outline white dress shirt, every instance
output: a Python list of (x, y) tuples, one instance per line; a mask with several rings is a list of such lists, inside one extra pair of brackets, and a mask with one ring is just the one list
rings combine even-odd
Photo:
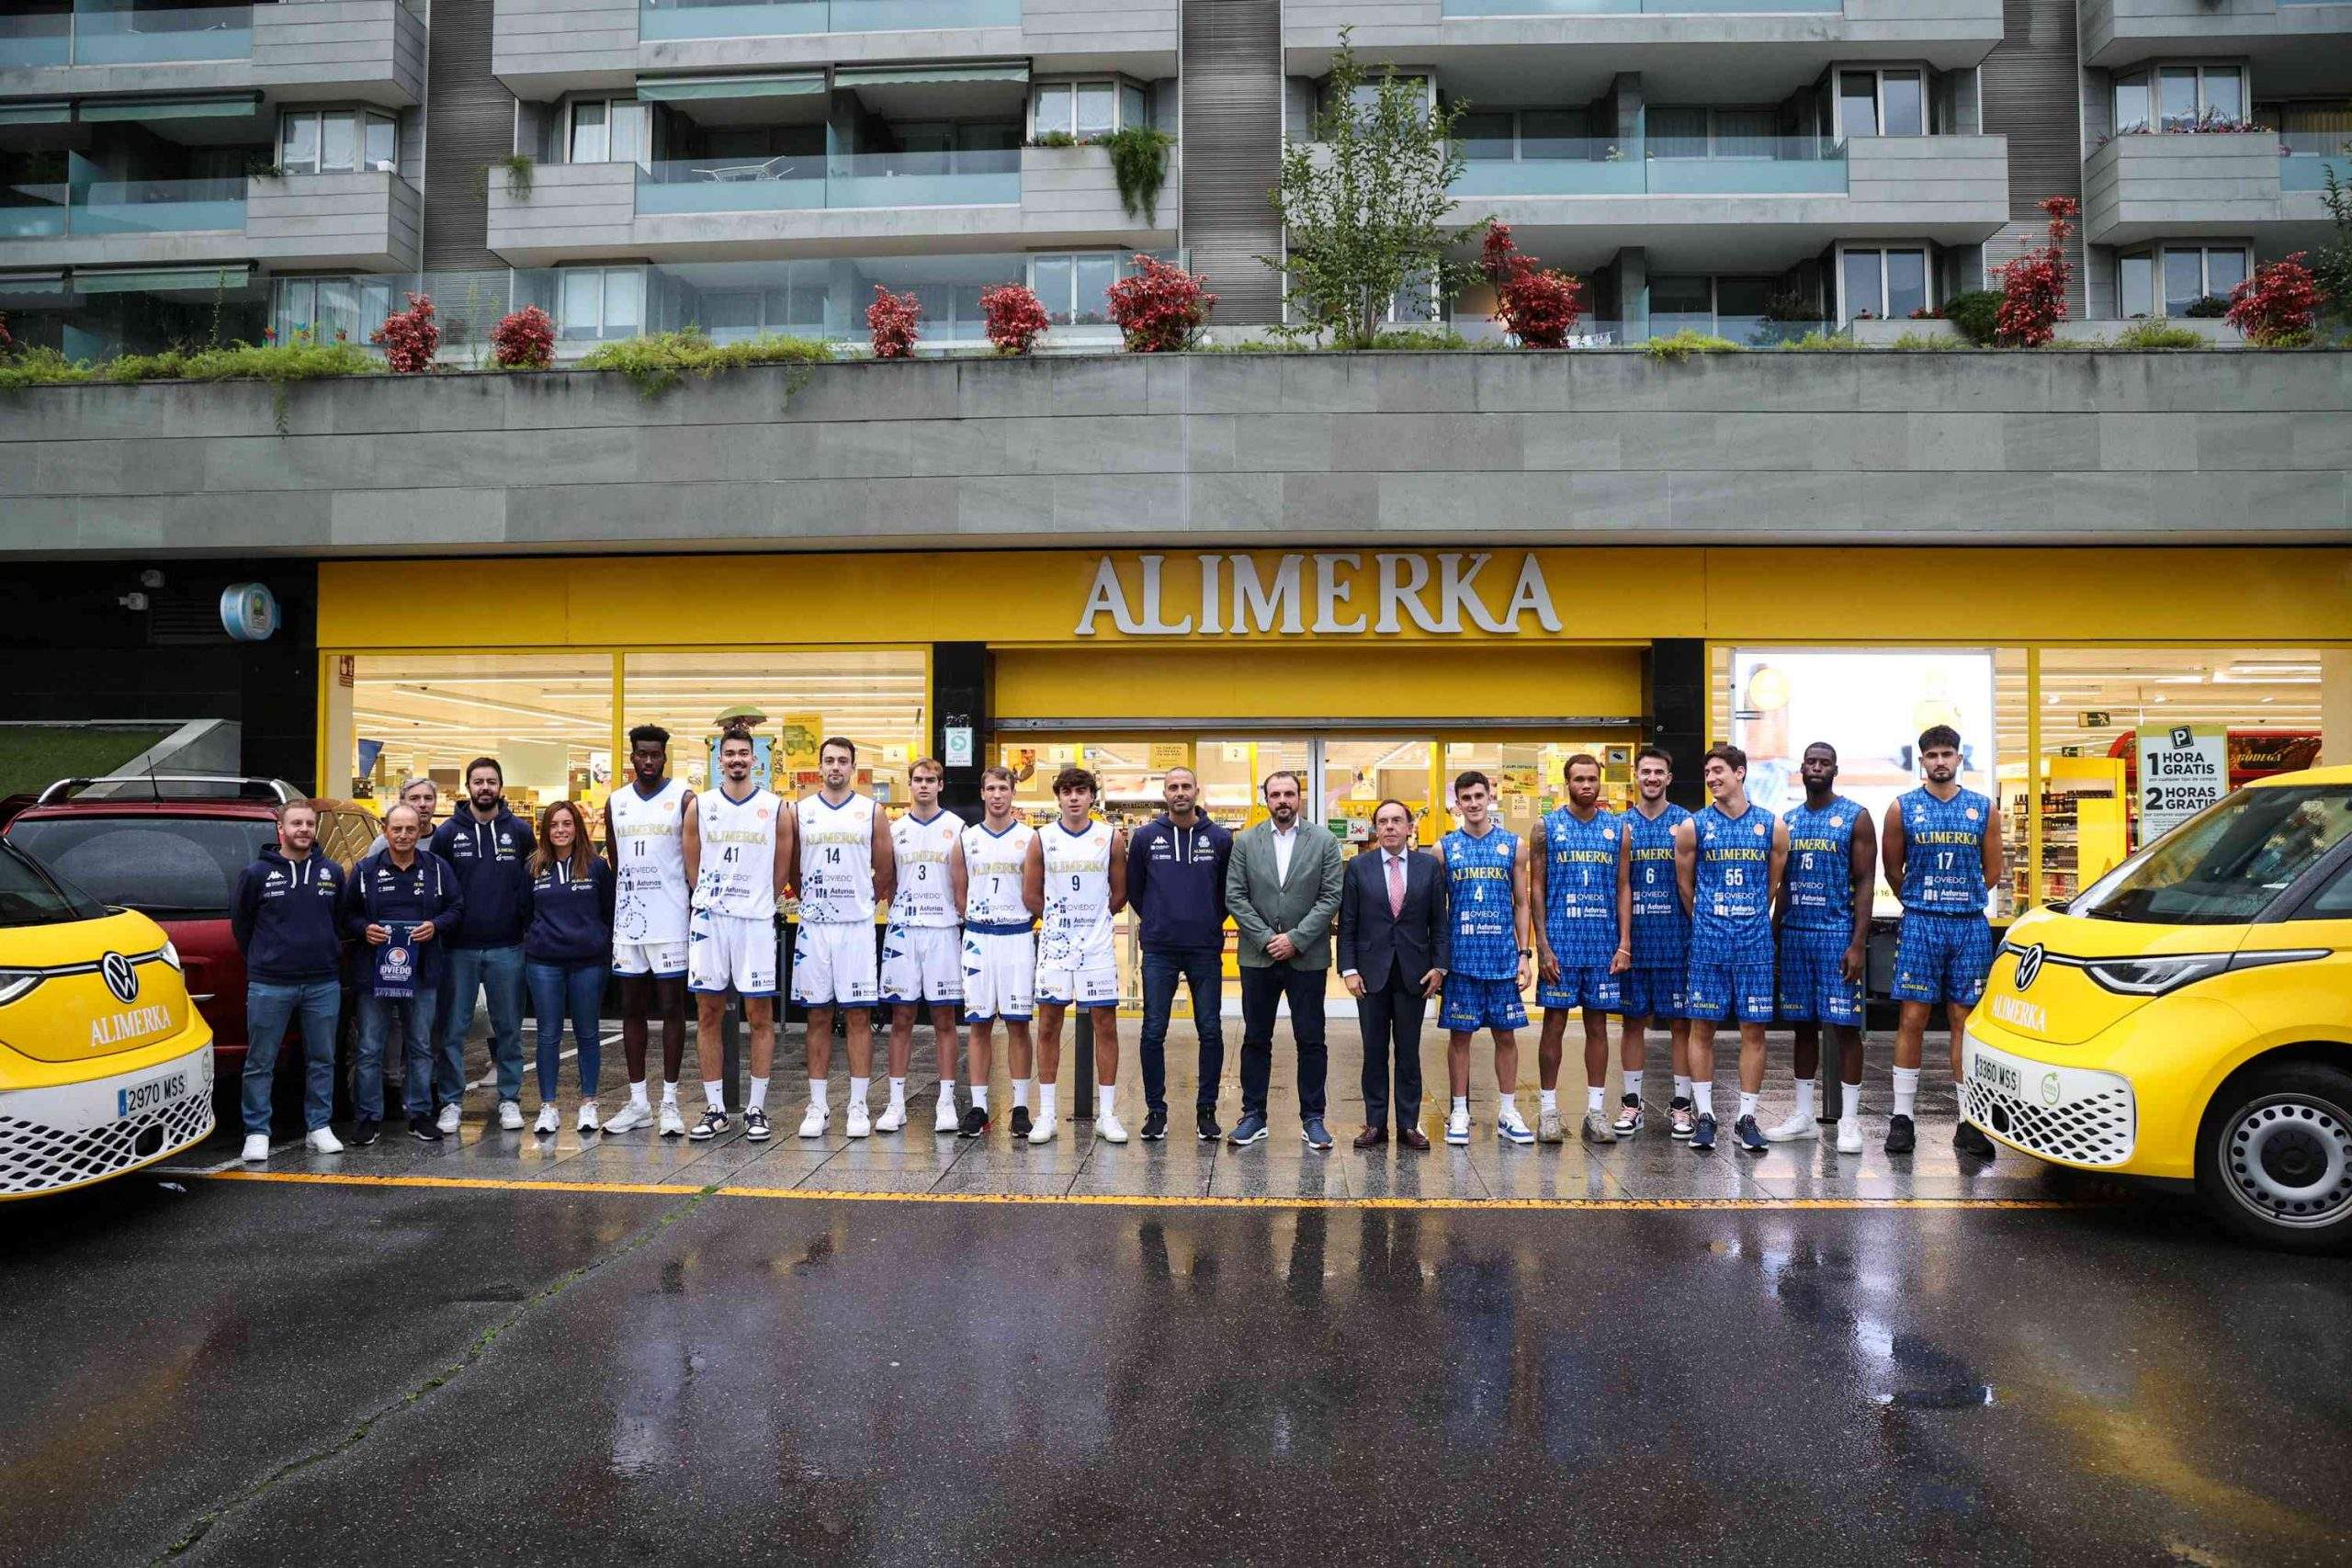
[(1277, 827), (1272, 828), (1275, 863), (1278, 883), (1286, 884), (1290, 864), (1296, 843), (1298, 829), (1295, 820), (1288, 831)]

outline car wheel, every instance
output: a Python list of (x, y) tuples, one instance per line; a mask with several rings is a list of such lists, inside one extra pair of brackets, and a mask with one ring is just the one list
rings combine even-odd
[(2240, 1236), (2282, 1248), (2308, 1253), (2335, 1248), (2352, 1241), (2352, 1073), (2317, 1062), (2298, 1061), (2260, 1067), (2231, 1079), (2208, 1111), (2200, 1135), (2197, 1176), (2199, 1193), (2209, 1211)]

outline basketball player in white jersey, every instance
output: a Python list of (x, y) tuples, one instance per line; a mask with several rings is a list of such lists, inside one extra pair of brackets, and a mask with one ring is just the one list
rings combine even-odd
[(877, 902), (888, 903), (894, 895), (895, 863), (888, 825), (873, 796), (854, 791), (854, 744), (837, 736), (824, 740), (820, 748), (820, 789), (795, 802), (798, 911), (792, 983), (793, 999), (807, 1010), (806, 1034), (810, 1101), (798, 1133), (802, 1138), (821, 1138), (829, 1122), (828, 1091), (832, 1021), (836, 1009), (843, 1009), (851, 1078), (845, 1129), (850, 1138), (865, 1138), (872, 1130), (868, 1095), (872, 1055), (871, 1011), (878, 997), (877, 953), (874, 919)]
[(681, 1136), (687, 1131), (675, 1096), (683, 1061), (689, 890), (683, 851), (684, 824), (694, 809), (695, 795), (682, 780), (667, 778), (669, 731), (647, 723), (629, 731), (632, 781), (611, 795), (605, 807), (606, 849), (616, 872), (616, 898), (613, 924), (613, 969), (619, 981), (623, 1042), (629, 1080), (629, 1103), (605, 1124), (607, 1135), (648, 1125), (656, 1119), (648, 1100), (646, 1066), (650, 1010), (658, 1003), (662, 1018), (663, 1086), (658, 1130), (662, 1136)]
[(1100, 789), (1092, 773), (1072, 766), (1059, 772), (1053, 785), (1059, 810), (1057, 819), (1037, 834), (1028, 854), (1040, 872), (1044, 895), (1036, 977), (1039, 1111), (1028, 1142), (1035, 1145), (1051, 1142), (1057, 1132), (1060, 1025), (1065, 1010), (1073, 1004), (1091, 1010), (1097, 1082), (1096, 1135), (1112, 1144), (1125, 1144), (1129, 1136), (1114, 1113), (1118, 1049), (1116, 1021), (1117, 985), (1113, 918), (1125, 903), (1126, 834), (1091, 815)]
[(909, 768), (911, 807), (890, 825), (897, 880), (884, 939), (880, 982), (882, 999), (892, 1009), (889, 1044), (890, 1102), (875, 1126), (883, 1133), (899, 1132), (906, 1120), (905, 1089), (918, 1007), (929, 1005), (938, 1056), (939, 1084), (933, 1131), (946, 1134), (961, 1129), (953, 1088), (958, 1055), (956, 1013), (962, 992), (960, 926), (967, 875), (961, 847), (965, 821), (939, 806), (944, 765), (926, 757)]
[(724, 1101), (722, 1028), (726, 993), (732, 988), (741, 998), (750, 1032), (750, 1076), (745, 1135), (757, 1142), (771, 1135), (763, 1110), (774, 1055), (777, 901), (786, 884), (792, 847), (791, 826), (779, 797), (752, 781), (755, 748), (750, 731), (738, 726), (726, 729), (719, 743), (719, 786), (696, 796), (695, 812), (686, 818), (682, 862), (692, 888), (688, 939), (687, 986), (697, 997), (697, 1046), (707, 1109), (688, 1136), (700, 1142), (729, 1131), (729, 1121)]
[(1015, 777), (1008, 768), (991, 765), (982, 772), (983, 819), (964, 830), (963, 1021), (967, 1027), (969, 1105), (957, 1129), (963, 1138), (978, 1138), (990, 1124), (989, 1107), (993, 1024), (1001, 1020), (1006, 1025), (1013, 1097), (1011, 1133), (1015, 1139), (1027, 1138), (1033, 1131), (1029, 1102), (1035, 966), (1035, 924), (1044, 901), (1042, 866), (1031, 854), (1036, 832), (1014, 813)]

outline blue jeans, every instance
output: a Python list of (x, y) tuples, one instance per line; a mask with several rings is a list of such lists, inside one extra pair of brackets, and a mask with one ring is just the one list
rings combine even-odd
[(413, 1117), (431, 1117), (435, 1112), (432, 1086), (434, 1034), (440, 1014), (438, 991), (421, 988), (410, 998), (378, 997), (363, 987), (358, 995), (359, 1041), (354, 1076), (354, 1098), (359, 1117), (381, 1121), (383, 1065), (388, 1039), (398, 1029), (403, 1050), (405, 1110)]
[(333, 1111), (335, 1048), (341, 1000), (341, 984), (334, 979), (285, 985), (249, 979), (247, 990), (247, 1049), (242, 1081), (243, 1116), (246, 1134), (267, 1135), (271, 1129), (272, 1089), (279, 1048), (290, 1021), (299, 1014), (306, 1058), (304, 1109), (306, 1132), (327, 1127)]
[(450, 948), (446, 951), (445, 1004), (435, 1090), (443, 1104), (460, 1102), (464, 1089), (463, 1065), (464, 1041), (471, 1025), (477, 992), (486, 993), (491, 1027), (490, 1048), (495, 1068), (498, 1097), (501, 1101), (519, 1100), (522, 1082), (521, 1021), (525, 962), (521, 946), (490, 948)]
[(1214, 1110), (1224, 1061), (1221, 1009), (1222, 954), (1218, 949), (1145, 949), (1141, 959), (1144, 1008), (1140, 1050), (1146, 1103), (1148, 1111), (1165, 1112), (1165, 1043), (1180, 978), (1189, 986), (1199, 1050), (1197, 1108)]
[(537, 1076), (541, 1102), (552, 1101), (556, 1098), (560, 1043), (565, 1018), (570, 1018), (578, 1052), (578, 1076), (583, 1097), (593, 1099), (597, 1092), (600, 1071), (600, 1009), (610, 962), (593, 962), (569, 965), (528, 961), (525, 968), (537, 1029)]

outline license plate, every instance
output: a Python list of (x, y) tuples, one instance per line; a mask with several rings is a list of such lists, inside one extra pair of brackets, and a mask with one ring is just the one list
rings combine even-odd
[(1972, 1072), (1975, 1077), (2011, 1096), (2018, 1096), (2021, 1089), (2021, 1076), (2017, 1067), (1996, 1058), (1980, 1049), (1972, 1062)]
[(189, 1074), (181, 1070), (118, 1089), (118, 1118), (122, 1119), (152, 1111), (185, 1097), (189, 1088)]

